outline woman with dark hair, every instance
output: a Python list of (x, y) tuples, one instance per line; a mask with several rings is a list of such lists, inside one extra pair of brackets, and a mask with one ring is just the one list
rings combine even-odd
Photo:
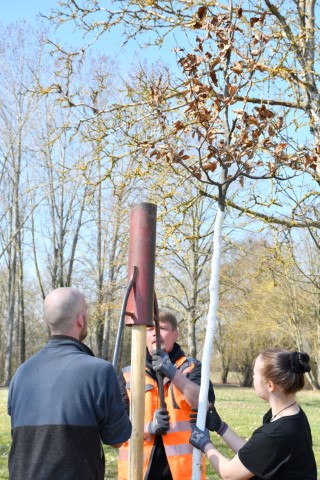
[[(268, 349), (261, 353), (255, 361), (253, 380), (254, 388), (258, 396), (269, 403), (271, 409), (263, 416), (263, 425), (253, 432), (252, 436), (246, 441), (239, 437), (220, 417), (214, 407), (208, 411), (206, 424), (207, 428), (204, 432), (195, 426), (195, 416), (191, 416), (192, 432), (190, 443), (195, 447), (202, 450), (208, 458), (211, 465), (222, 480), (270, 479), (279, 480), (317, 480), (317, 469), (313, 451), (311, 431), (307, 417), (296, 401), (296, 393), (304, 387), (304, 373), (310, 371), (309, 356), (302, 352), (291, 352), (281, 349)], [(225, 457), (215, 448), (210, 439), (208, 429), (217, 432), (236, 455), (230, 460)]]

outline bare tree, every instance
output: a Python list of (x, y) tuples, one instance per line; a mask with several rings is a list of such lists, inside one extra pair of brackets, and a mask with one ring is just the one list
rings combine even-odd
[(30, 45), (28, 35), (32, 34), (32, 30), (24, 29), (21, 24), (4, 29), (1, 36), (3, 48), (0, 55), (2, 100), (0, 107), (0, 116), (1, 132), (0, 141), (1, 185), (1, 213), (0, 232), (2, 240), (1, 257), (5, 259), (8, 272), (8, 286), (7, 329), (6, 359), (4, 369), (4, 383), (8, 384), (11, 375), (13, 355), (16, 349), (18, 358), (23, 359), (25, 354), (24, 319), (24, 286), (23, 265), (22, 261), (27, 223), (30, 213), (28, 202), (30, 192), (26, 172), (30, 159), (28, 152), (28, 146), (31, 138), (30, 131), (35, 118), (35, 104), (32, 92), (28, 92), (28, 87), (33, 83), (32, 70), (38, 69), (41, 56), (40, 43), (34, 42), (34, 53), (30, 57)]
[[(204, 316), (207, 308), (207, 290), (209, 271), (209, 260), (212, 254), (212, 209), (208, 208), (208, 201), (203, 197), (198, 198), (196, 189), (188, 184), (179, 186), (170, 202), (166, 202), (168, 211), (164, 213), (160, 223), (158, 247), (158, 264), (159, 276), (156, 283), (159, 289), (158, 297), (162, 307), (170, 308), (176, 311), (182, 319), (179, 325), (182, 334), (186, 329), (186, 335), (181, 335), (182, 339), (187, 337), (187, 352), (195, 358), (197, 354), (197, 340), (196, 329), (197, 321)], [(165, 182), (163, 188), (168, 188)]]

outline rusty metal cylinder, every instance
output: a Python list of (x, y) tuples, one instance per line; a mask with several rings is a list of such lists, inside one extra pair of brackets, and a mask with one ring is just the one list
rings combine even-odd
[(130, 233), (129, 248), (128, 271), (128, 279), (132, 277), (133, 270), (136, 269), (136, 279), (130, 293), (128, 300), (125, 317), (125, 323), (127, 326), (134, 325), (144, 325), (153, 326), (154, 304), (154, 289), (156, 238), (156, 226), (157, 206), (150, 203), (138, 203), (132, 205), (130, 215)]

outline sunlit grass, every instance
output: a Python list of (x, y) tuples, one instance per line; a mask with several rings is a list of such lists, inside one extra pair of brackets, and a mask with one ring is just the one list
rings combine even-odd
[[(216, 387), (216, 406), (221, 417), (242, 437), (247, 438), (251, 435), (252, 431), (261, 425), (262, 417), (268, 408), (268, 405), (257, 397), (252, 389), (248, 389), (235, 387)], [(298, 402), (307, 414), (311, 427), (313, 436), (314, 450), (318, 467), (318, 476), (320, 479), (320, 423), (319, 419), (320, 405), (320, 392), (304, 391), (298, 394)], [(0, 389), (0, 480), (4, 480), (8, 479), (7, 461), (11, 438), (10, 435), (10, 420), (7, 414), (7, 389)], [(116, 480), (117, 476), (117, 452), (110, 447), (105, 447), (106, 461), (106, 479), (111, 480)], [(217, 434), (211, 434), (215, 445), (224, 455), (231, 458), (232, 454)], [(206, 480), (218, 480), (219, 477), (213, 473), (212, 469), (208, 466)]]
[(7, 413), (7, 389), (0, 388), (0, 479), (5, 480), (9, 478), (7, 465), (8, 461), (8, 455), (11, 441), (10, 426), (10, 419)]

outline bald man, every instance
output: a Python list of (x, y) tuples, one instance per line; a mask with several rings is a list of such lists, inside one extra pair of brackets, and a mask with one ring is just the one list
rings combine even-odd
[(102, 443), (118, 448), (131, 436), (131, 423), (125, 410), (115, 370), (109, 362), (95, 357), (91, 351), (82, 341), (86, 337), (88, 317), (86, 302), (81, 293), (72, 288), (65, 287), (54, 290), (47, 295), (44, 302), (44, 315), (51, 333), (50, 341), (40, 351), (30, 358), (18, 368), (10, 383), (8, 401), (8, 412), (11, 417), (12, 435), (12, 443), (9, 458), (9, 480), (104, 480), (105, 464)]

